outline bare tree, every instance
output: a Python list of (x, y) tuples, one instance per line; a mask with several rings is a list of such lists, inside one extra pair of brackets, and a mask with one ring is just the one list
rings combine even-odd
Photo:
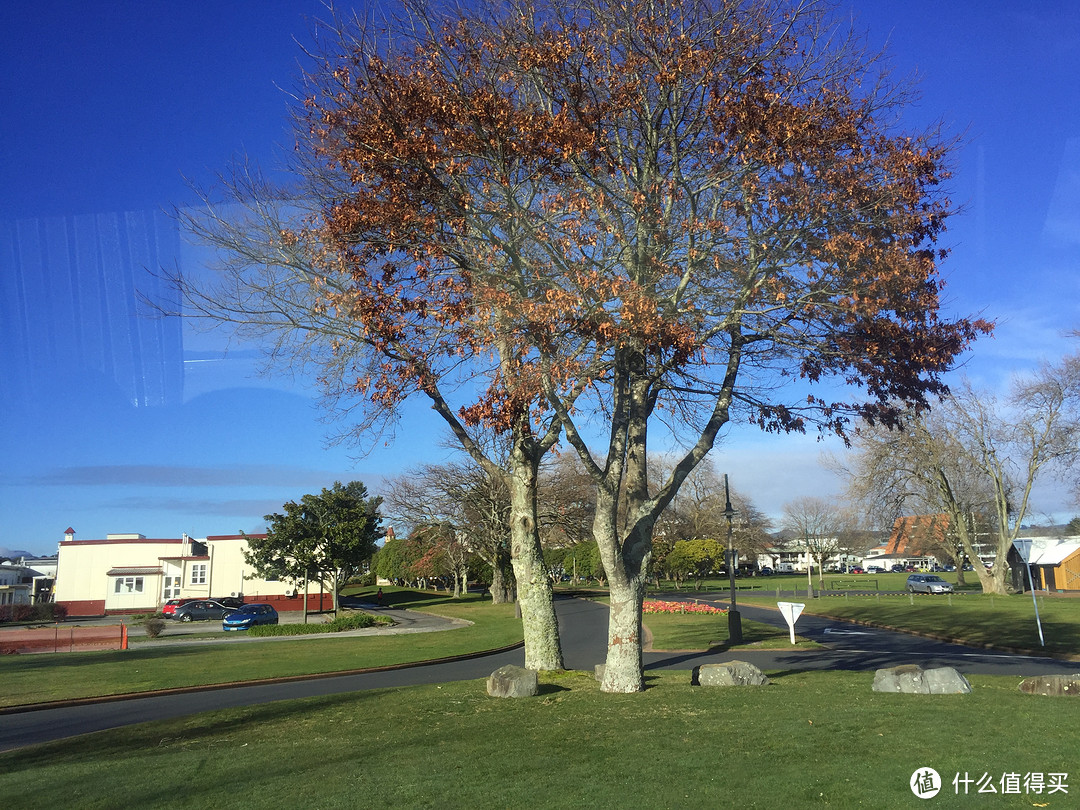
[(467, 460), (436, 465), (421, 465), (387, 480), (385, 501), (387, 513), (413, 531), (425, 526), (444, 526), (461, 546), (451, 549), (454, 553), (465, 548), (480, 557), (492, 571), (491, 591), (493, 602), (502, 603), (514, 600), (513, 580), (510, 564), (510, 509), (509, 496), (502, 478), (493, 478), (483, 469)]
[[(1017, 380), (1007, 401), (1001, 402), (989, 392), (977, 391), (967, 383), (928, 414), (905, 419), (902, 430), (865, 430), (855, 441), (857, 452), (849, 471), (850, 493), (861, 502), (875, 504), (883, 515), (913, 506), (948, 515), (950, 535), (971, 561), (984, 593), (1007, 593), (1008, 553), (1029, 510), (1033, 487), (1042, 472), (1068, 475), (1080, 449), (1080, 359), (1072, 355), (1056, 365), (1043, 365), (1035, 374)], [(990, 516), (991, 560), (985, 567), (976, 534), (985, 514)]]
[[(1007, 593), (1008, 554), (1031, 507), (1032, 489), (1043, 472), (1066, 476), (1073, 474), (1072, 465), (1080, 451), (1080, 356), (1071, 355), (1056, 365), (1045, 364), (1032, 375), (1016, 380), (1007, 403), (1001, 407), (993, 396), (966, 386), (950, 400), (951, 432), (964, 451), (964, 457), (984, 478), (992, 494), (991, 510), (994, 520), (995, 557), (989, 569), (976, 563), (975, 570), (985, 593)], [(966, 542), (965, 547), (975, 563), (974, 549)]]
[(839, 550), (839, 537), (844, 529), (841, 511), (835, 503), (823, 498), (806, 496), (794, 500), (784, 505), (783, 527), (789, 532), (796, 547), (806, 552), (818, 569), (819, 587), (823, 584), (823, 571), (826, 560)]
[(847, 497), (864, 510), (877, 525), (890, 526), (904, 514), (943, 515), (941, 551), (957, 565), (959, 585), (964, 583), (963, 562), (968, 558), (979, 563), (976, 517), (991, 507), (992, 497), (986, 478), (971, 463), (952, 429), (946, 402), (929, 414), (910, 416), (899, 430), (878, 426), (863, 428), (853, 438), (853, 453), (848, 456), (846, 464), (834, 463), (834, 469), (848, 481)]
[(542, 542), (546, 548), (562, 548), (574, 546), (592, 539), (591, 528), (595, 510), (595, 492), (592, 482), (575, 454), (564, 453), (549, 457), (541, 469), (538, 496), (538, 515), (541, 526)]
[[(715, 464), (706, 459), (689, 475), (676, 496), (658, 519), (656, 534), (670, 544), (680, 540), (701, 539), (715, 539), (728, 546), (728, 531), (724, 479), (715, 469)], [(733, 508), (732, 523), (732, 546), (739, 550), (742, 559), (753, 561), (771, 543), (769, 518), (754, 505), (751, 499), (738, 490), (729, 486), (728, 490)], [(656, 478), (663, 480), (666, 476), (658, 460)]]

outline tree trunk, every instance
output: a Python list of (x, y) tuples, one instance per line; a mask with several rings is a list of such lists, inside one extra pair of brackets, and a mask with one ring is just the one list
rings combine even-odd
[(593, 529), (609, 584), (609, 614), (608, 647), (603, 678), (600, 687), (602, 692), (621, 693), (641, 692), (644, 688), (642, 653), (642, 609), (648, 560), (651, 555), (651, 523), (641, 520), (623, 541), (619, 541), (617, 514), (618, 499), (600, 487)]
[(510, 563), (508, 556), (505, 561), (500, 559), (501, 555), (496, 557), (495, 562), (492, 566), (492, 580), (490, 590), (493, 604), (504, 604), (515, 601), (511, 584), (513, 580), (507, 569)]
[(617, 693), (634, 693), (644, 690), (642, 651), (642, 607), (645, 590), (643, 576), (618, 581), (612, 576), (609, 593), (610, 597), (608, 648), (603, 678), (600, 688), (602, 692)]
[(544, 563), (536, 517), (537, 464), (519, 444), (512, 451), (510, 482), (511, 512), (511, 556), (521, 612), (525, 647), (525, 668), (540, 670), (563, 670), (563, 658), (557, 620), (553, 604), (553, 588)]

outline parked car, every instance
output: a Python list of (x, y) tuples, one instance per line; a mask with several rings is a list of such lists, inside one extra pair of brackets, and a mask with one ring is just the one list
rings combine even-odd
[(212, 600), (220, 604), (233, 609), (241, 608), (245, 604), (242, 597), (231, 597), (212, 598)]
[(222, 626), (224, 631), (245, 630), (257, 625), (275, 625), (279, 623), (279, 617), (275, 609), (272, 605), (261, 603), (246, 604), (238, 610), (231, 612), (224, 617)]
[(893, 564), (890, 570), (894, 573), (901, 573), (905, 570), (903, 565), (897, 564)]
[(853, 566), (849, 568), (849, 573), (854, 574), (860, 574), (864, 573), (864, 569), (860, 566)]
[(212, 600), (193, 600), (177, 607), (171, 615), (174, 620), (185, 622), (221, 619), (227, 614), (235, 610)]
[(775, 573), (772, 568), (767, 566), (763, 566), (758, 572), (760, 576), (771, 576)]
[(195, 598), (174, 598), (166, 601), (162, 608), (161, 613), (167, 617), (171, 618), (177, 608), (185, 604), (195, 601)]
[(877, 566), (868, 566), (865, 571), (870, 574), (874, 574), (885, 573), (884, 568)]
[(907, 578), (907, 588), (909, 592), (942, 593), (953, 592), (953, 586), (937, 575), (929, 574), (913, 574)]

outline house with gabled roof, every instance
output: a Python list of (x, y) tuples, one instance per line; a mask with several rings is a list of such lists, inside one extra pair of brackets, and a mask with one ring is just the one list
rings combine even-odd
[(946, 545), (950, 522), (948, 515), (941, 514), (906, 516), (897, 518), (881, 559), (894, 564), (913, 565), (917, 567), (925, 567), (934, 562), (949, 562), (937, 559), (942, 553), (942, 548)]
[[(304, 583), (261, 578), (246, 559), (247, 539), (244, 535), (221, 535), (195, 539), (185, 534), (178, 538), (149, 538), (137, 533), (107, 535), (104, 539), (76, 540), (74, 530), (69, 528), (58, 548), (55, 602), (66, 606), (69, 616), (96, 616), (114, 613), (157, 612), (169, 598), (209, 599), (238, 596), (248, 602), (270, 602), (279, 610), (300, 610), (304, 608)], [(332, 594), (322, 594), (320, 583), (307, 583), (308, 609), (319, 610), (332, 603)]]
[(1023, 574), (1023, 563), (1014, 547), (1009, 553), (1009, 561), (1014, 571), (1013, 588), (1020, 591), (1028, 590), (1032, 585), (1037, 590), (1045, 590), (1049, 592), (1071, 592), (1080, 591), (1080, 537), (1036, 537), (1030, 539), (1031, 545), (1028, 557), (1031, 575), (1030, 581)]

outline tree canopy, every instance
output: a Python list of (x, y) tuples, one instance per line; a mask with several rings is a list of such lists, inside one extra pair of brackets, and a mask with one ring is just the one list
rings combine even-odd
[[(844, 430), (854, 417), (892, 424), (903, 407), (924, 408), (929, 396), (945, 391), (940, 376), (988, 323), (940, 313), (939, 238), (951, 209), (941, 184), (947, 179), (949, 142), (936, 131), (907, 132), (896, 121), (912, 95), (814, 0), (600, 0), (479, 2), (453, 8), (408, 0), (383, 24), (338, 22), (308, 79), (298, 117), (297, 188), (288, 195), (242, 176), (237, 195), (249, 218), (193, 217), (193, 229), (228, 255), (224, 285), (186, 298), (215, 317), (276, 331), (276, 348), (318, 363), (329, 392), (366, 402), (358, 432), (393, 419), (403, 398), (426, 395), (466, 450), (493, 475), (505, 471), (510, 496), (513, 558), (526, 626), (526, 659), (543, 668), (562, 665), (537, 530), (536, 490), (539, 461), (562, 434), (580, 457), (598, 493), (592, 530), (613, 592), (605, 692), (642, 689), (640, 609), (654, 523), (733, 417), (772, 430)], [(677, 428), (689, 447), (660, 485), (649, 487), (647, 461), (649, 426), (662, 417)], [(474, 431), (504, 432), (511, 447), (506, 468), (482, 453)], [(594, 453), (587, 428), (605, 434)], [(307, 217), (285, 216), (300, 199)]]
[(362, 482), (353, 481), (343, 485), (339, 482), (317, 494), (306, 494), (300, 500), (284, 503), (283, 512), (264, 516), (268, 526), (265, 537), (247, 534), (248, 548), (244, 557), (262, 575), (272, 575), (305, 584), (309, 580), (322, 581), (333, 595), (335, 612), (338, 608), (338, 589), (350, 578), (360, 573), (375, 552), (377, 540), (382, 536), (379, 509), (381, 497), (368, 497), (366, 486)]

